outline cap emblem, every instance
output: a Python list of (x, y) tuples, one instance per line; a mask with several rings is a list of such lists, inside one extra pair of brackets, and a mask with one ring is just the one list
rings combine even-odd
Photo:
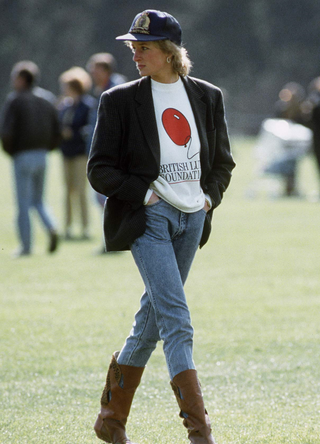
[(150, 24), (150, 18), (147, 16), (150, 15), (146, 12), (143, 12), (142, 14), (136, 21), (133, 25), (130, 31), (130, 32), (135, 33), (150, 34), (149, 28)]

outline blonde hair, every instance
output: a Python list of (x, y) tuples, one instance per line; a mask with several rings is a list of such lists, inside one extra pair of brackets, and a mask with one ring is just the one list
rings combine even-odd
[[(160, 49), (164, 53), (169, 55), (170, 53), (172, 60), (172, 66), (173, 70), (183, 77), (187, 76), (190, 72), (192, 68), (192, 63), (189, 57), (187, 50), (183, 47), (179, 46), (167, 39), (165, 40), (159, 40), (153, 41)], [(132, 49), (132, 41), (125, 41), (126, 46)]]
[(83, 68), (75, 66), (64, 72), (59, 76), (59, 81), (61, 85), (68, 85), (74, 90), (81, 95), (87, 92), (91, 89), (92, 85), (92, 81), (90, 76)]
[(169, 40), (159, 40), (155, 42), (164, 53), (168, 54), (172, 54), (172, 66), (173, 70), (179, 74), (180, 76), (184, 77), (190, 73), (192, 67), (192, 63), (185, 48), (177, 45)]

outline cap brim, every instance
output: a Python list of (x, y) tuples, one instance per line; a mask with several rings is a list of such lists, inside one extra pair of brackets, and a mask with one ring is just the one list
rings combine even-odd
[(166, 40), (167, 38), (168, 37), (161, 36), (157, 36), (145, 34), (137, 33), (127, 33), (127, 34), (116, 37), (116, 40), (131, 41), (149, 41)]

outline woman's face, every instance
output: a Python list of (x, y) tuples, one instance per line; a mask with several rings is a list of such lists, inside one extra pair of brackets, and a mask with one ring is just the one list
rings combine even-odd
[(172, 70), (172, 64), (167, 62), (167, 58), (171, 55), (163, 52), (156, 43), (151, 41), (152, 42), (132, 42), (133, 60), (135, 62), (141, 76), (151, 76), (152, 79), (161, 83), (172, 83), (178, 80), (178, 74)]
[(79, 92), (78, 92), (67, 83), (62, 86), (62, 91), (65, 96), (68, 96), (74, 99), (76, 99), (80, 97), (80, 96)]

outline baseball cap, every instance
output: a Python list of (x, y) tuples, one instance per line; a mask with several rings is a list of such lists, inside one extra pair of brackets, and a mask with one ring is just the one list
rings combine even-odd
[(136, 41), (150, 41), (163, 40), (167, 39), (180, 46), (181, 42), (182, 31), (179, 22), (171, 15), (165, 12), (149, 9), (151, 10), (146, 10), (136, 15), (127, 34), (116, 37), (116, 40)]

